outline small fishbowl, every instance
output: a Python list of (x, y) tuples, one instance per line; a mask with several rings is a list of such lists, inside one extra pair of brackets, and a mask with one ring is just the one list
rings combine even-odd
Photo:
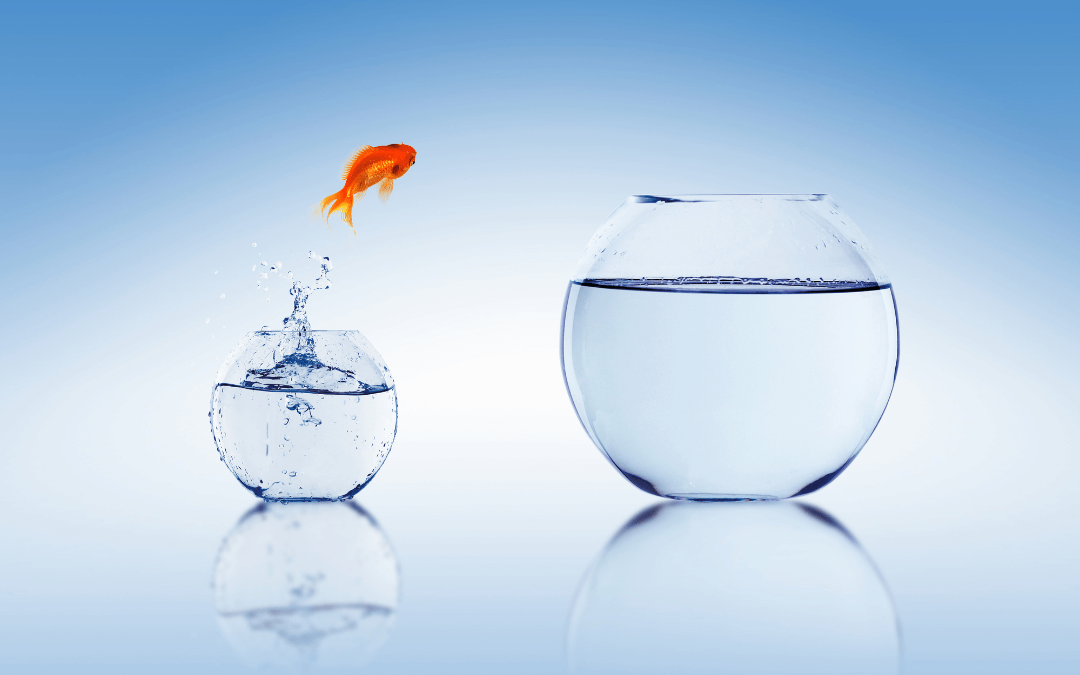
[(687, 500), (750, 500), (786, 498), (820, 489), (843, 471), (868, 441), (889, 402), (897, 370), (899, 341), (893, 288), (862, 232), (828, 195), (752, 195), (632, 196), (617, 210), (592, 238), (566, 293), (561, 338), (561, 356), (566, 387), (581, 423), (603, 455), (629, 482), (651, 494)]
[(359, 332), (334, 330), (265, 330), (248, 333), (224, 362), (214, 387), (210, 414), (213, 437), (222, 459), (242, 485), (263, 499), (285, 501), (341, 500), (351, 498), (373, 479), (391, 449), (397, 430), (397, 401), (393, 378), (377, 351)]

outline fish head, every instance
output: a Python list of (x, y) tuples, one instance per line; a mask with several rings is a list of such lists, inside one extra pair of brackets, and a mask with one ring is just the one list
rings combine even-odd
[(406, 173), (416, 161), (416, 151), (413, 147), (403, 144), (393, 144), (389, 146), (395, 149), (395, 163), (392, 169), (392, 174), (394, 178), (400, 177)]

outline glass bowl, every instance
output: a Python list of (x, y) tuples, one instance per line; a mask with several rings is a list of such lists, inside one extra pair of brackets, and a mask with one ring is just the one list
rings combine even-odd
[(220, 456), (241, 483), (259, 497), (275, 500), (337, 500), (351, 498), (376, 475), (392, 446), (397, 430), (397, 403), (394, 382), (380, 355), (358, 331), (257, 331), (247, 334), (224, 362), (214, 387), (210, 414), (212, 431)]
[(898, 360), (898, 326), (892, 287), (862, 233), (827, 195), (702, 195), (673, 197), (633, 196), (617, 209), (591, 240), (568, 288), (564, 306), (561, 352), (565, 383), (581, 423), (601, 452), (630, 482), (649, 493), (679, 499), (706, 500), (778, 499), (811, 492), (829, 483), (846, 468), (871, 436), (891, 396)]

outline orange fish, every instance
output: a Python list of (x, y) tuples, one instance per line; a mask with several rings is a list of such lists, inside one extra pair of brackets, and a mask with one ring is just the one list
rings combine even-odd
[(391, 144), (383, 146), (365, 146), (356, 152), (345, 168), (342, 178), (346, 185), (339, 191), (323, 199), (320, 204), (320, 213), (330, 210), (326, 213), (326, 220), (334, 213), (340, 211), (340, 217), (353, 228), (352, 211), (355, 199), (362, 199), (367, 189), (380, 182), (379, 193), (380, 197), (384, 202), (388, 199), (393, 189), (394, 180), (404, 175), (415, 162), (416, 150), (410, 146), (403, 144)]

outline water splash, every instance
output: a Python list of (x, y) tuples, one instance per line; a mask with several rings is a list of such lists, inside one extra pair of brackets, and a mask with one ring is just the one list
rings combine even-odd
[[(320, 275), (309, 285), (293, 278), (293, 271), (284, 272), (282, 263), (271, 264), (263, 260), (261, 265), (277, 276), (291, 281), (290, 293), (293, 297), (293, 311), (284, 321), (280, 340), (274, 352), (274, 367), (249, 371), (243, 383), (244, 387), (268, 390), (299, 390), (329, 392), (367, 391), (370, 387), (358, 380), (353, 372), (325, 365), (316, 355), (314, 342), (307, 313), (307, 303), (312, 291), (328, 289), (333, 285), (327, 275), (334, 269), (329, 256), (320, 256), (311, 250), (307, 258), (319, 261)], [(268, 273), (262, 272), (259, 277), (267, 279)]]
[[(310, 287), (297, 280), (292, 280), (290, 292), (294, 299), (293, 310), (291, 315), (283, 321), (283, 330), (287, 332), (294, 332), (305, 334), (310, 330), (306, 304), (312, 291), (329, 289), (332, 283), (327, 276), (333, 268), (330, 258), (326, 256), (320, 257), (313, 251), (307, 256), (311, 259), (318, 260), (322, 271)], [(285, 278), (292, 279), (292, 271), (282, 275), (280, 261), (277, 265), (271, 266), (270, 270)]]

